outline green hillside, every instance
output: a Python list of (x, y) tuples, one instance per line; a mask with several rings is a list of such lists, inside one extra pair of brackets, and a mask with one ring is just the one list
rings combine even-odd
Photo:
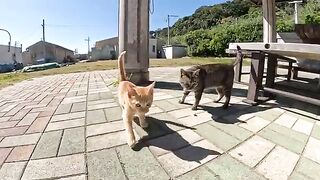
[[(190, 16), (183, 17), (176, 22), (170, 29), (171, 40), (172, 44), (183, 44), (188, 46), (188, 53), (192, 56), (225, 56), (225, 50), (230, 42), (247, 42), (262, 41), (262, 8), (248, 0), (234, 0), (223, 3), (210, 6), (204, 6), (199, 8)], [(277, 3), (276, 13), (277, 19), (277, 25), (276, 23), (277, 32), (292, 32), (294, 28), (293, 12), (294, 13), (293, 5), (286, 2), (281, 3)], [(299, 8), (300, 11), (299, 16), (300, 23), (320, 23), (320, 0), (309, 0), (301, 5)], [(167, 34), (167, 29), (163, 28), (155, 32), (159, 38), (166, 42)]]

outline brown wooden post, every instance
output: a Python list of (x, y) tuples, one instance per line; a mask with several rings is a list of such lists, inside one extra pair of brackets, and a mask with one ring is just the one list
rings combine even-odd
[(290, 60), (288, 70), (287, 81), (290, 81), (292, 76), (292, 74), (293, 62), (291, 61)]
[(256, 105), (257, 104), (258, 96), (258, 92), (260, 88), (261, 90), (262, 85), (262, 81), (264, 69), (264, 65), (265, 57), (264, 53), (258, 52), (253, 52), (252, 54), (251, 61), (250, 78), (249, 83), (249, 87), (247, 97), (248, 98), (243, 101), (245, 102), (252, 105)]
[(240, 62), (236, 65), (235, 69), (235, 73), (234, 80), (236, 82), (241, 82), (242, 67), (243, 58), (241, 58)]
[[(266, 82), (265, 87), (273, 88), (274, 86), (275, 78), (276, 74), (277, 62), (277, 56), (272, 54), (270, 54), (268, 55), (267, 66), (267, 71)], [(266, 92), (264, 92), (264, 96), (270, 97), (271, 95), (270, 93)]]
[(298, 79), (298, 69), (294, 67), (293, 66), (292, 75), (292, 79)]

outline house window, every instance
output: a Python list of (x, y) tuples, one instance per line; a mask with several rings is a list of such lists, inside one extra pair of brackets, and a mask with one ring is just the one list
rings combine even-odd
[(153, 45), (152, 48), (152, 52), (155, 52), (155, 45)]

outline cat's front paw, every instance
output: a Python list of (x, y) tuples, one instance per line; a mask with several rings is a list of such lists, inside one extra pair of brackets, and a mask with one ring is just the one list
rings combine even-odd
[(127, 141), (127, 145), (128, 144), (130, 148), (134, 148), (137, 143), (135, 139), (128, 139)]
[(183, 104), (185, 102), (182, 100), (177, 101), (181, 104)]
[(192, 109), (193, 110), (197, 110), (197, 106), (193, 106)]

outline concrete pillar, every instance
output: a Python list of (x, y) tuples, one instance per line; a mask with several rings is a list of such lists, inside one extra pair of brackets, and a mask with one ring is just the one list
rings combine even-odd
[(263, 16), (263, 39), (264, 43), (276, 42), (276, 27), (275, 5), (275, 0), (262, 0)]
[(119, 0), (119, 54), (126, 49), (127, 53), (125, 63), (125, 67), (128, 77), (130, 77), (130, 81), (134, 83), (139, 84), (149, 81), (149, 73), (148, 69), (149, 65), (149, 0)]

